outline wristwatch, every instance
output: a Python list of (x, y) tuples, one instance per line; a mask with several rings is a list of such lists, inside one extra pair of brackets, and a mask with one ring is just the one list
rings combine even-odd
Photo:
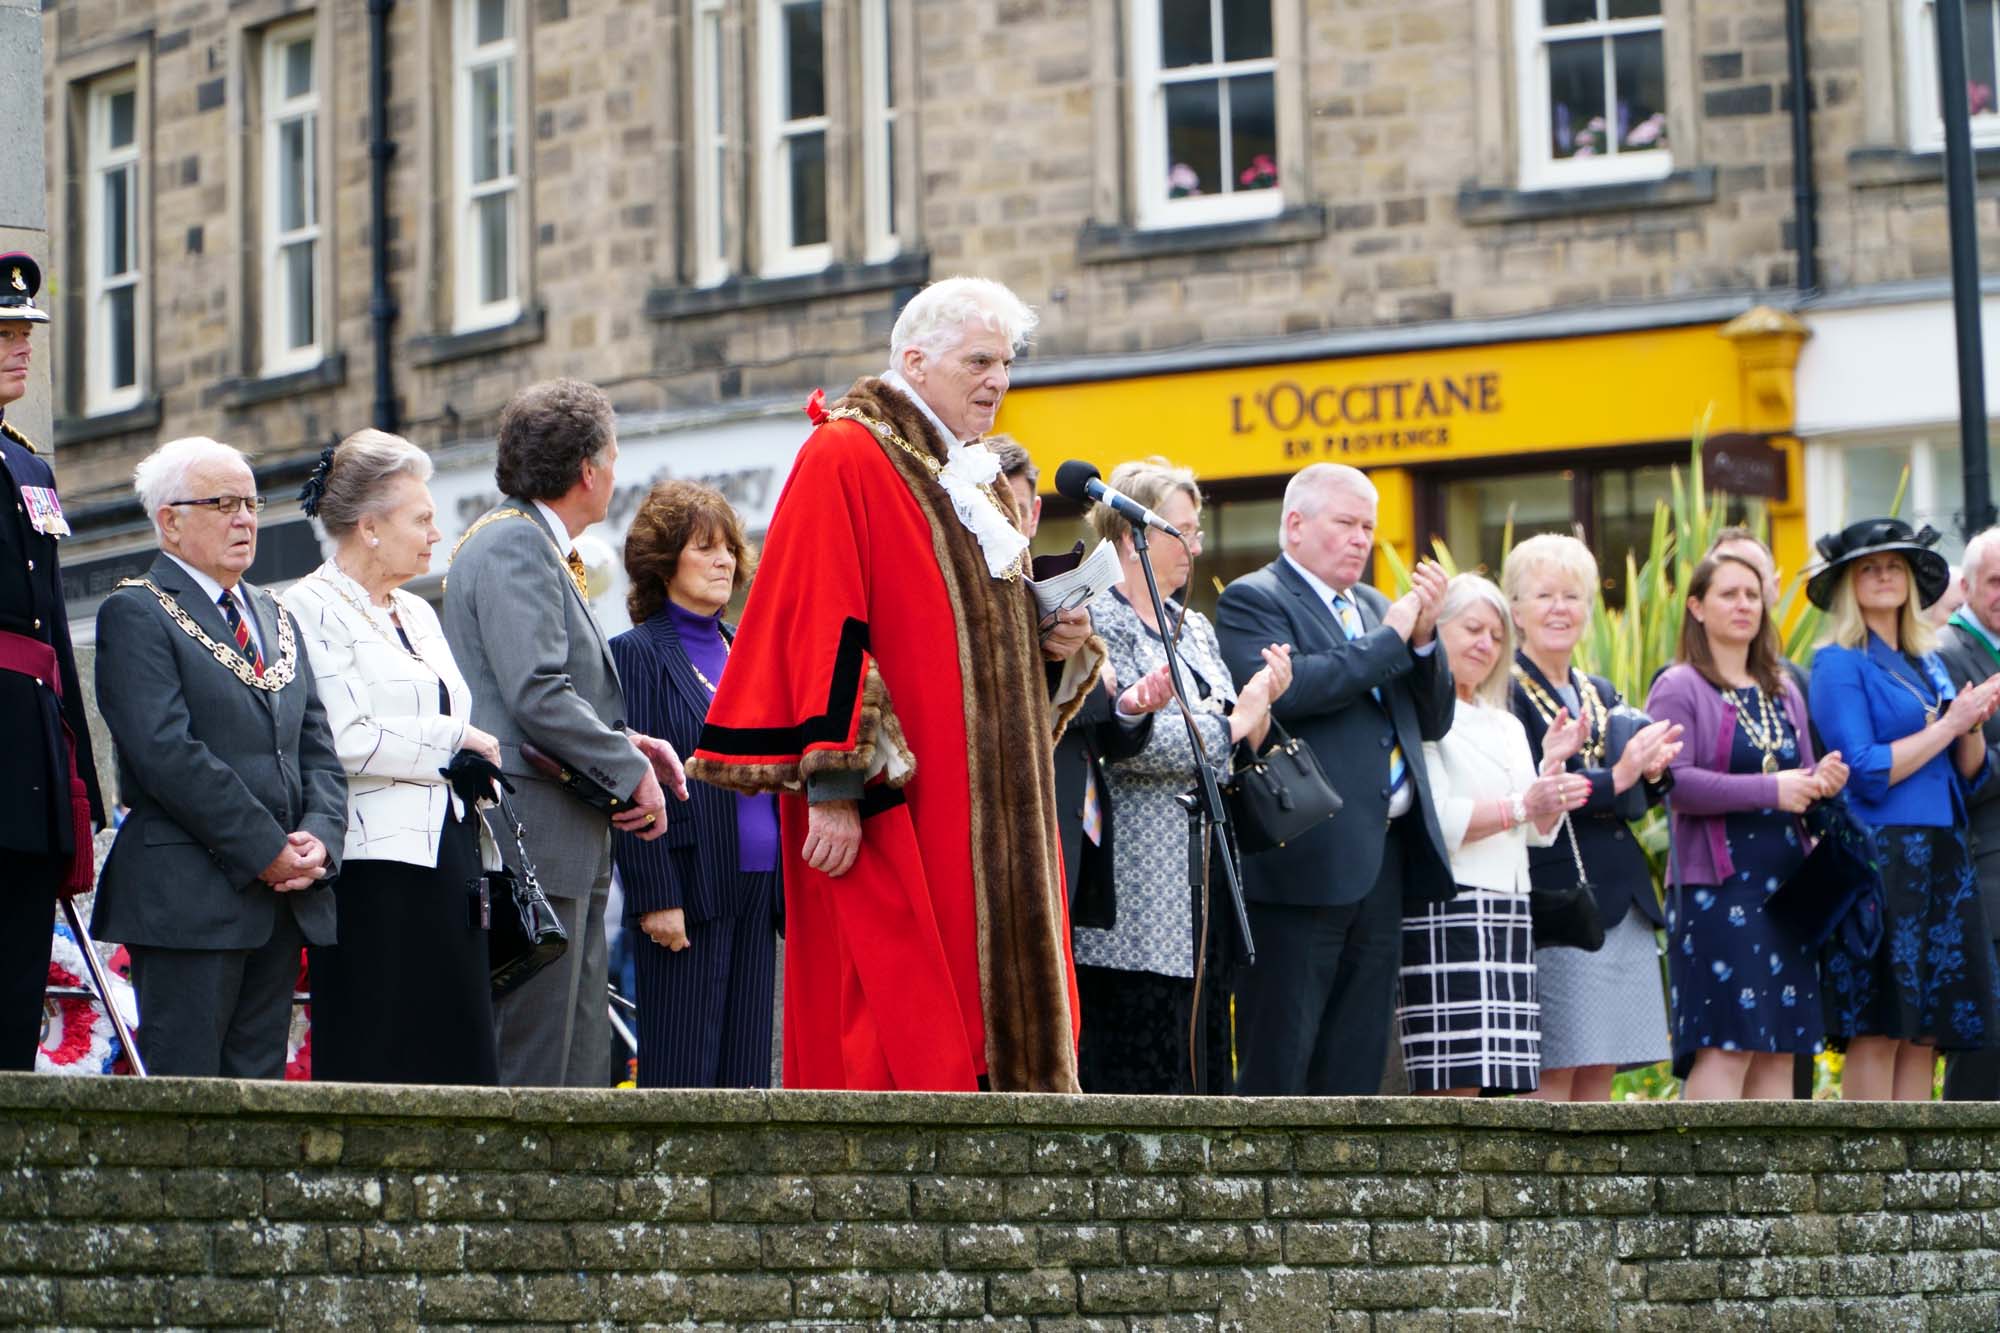
[(1528, 818), (1524, 796), (1519, 790), (1509, 792), (1507, 798), (1509, 815), (1512, 825), (1517, 826), (1527, 822)]

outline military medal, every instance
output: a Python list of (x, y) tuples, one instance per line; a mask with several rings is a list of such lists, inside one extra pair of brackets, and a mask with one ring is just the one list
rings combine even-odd
[(46, 537), (57, 538), (71, 536), (71, 530), (64, 517), (56, 490), (50, 487), (21, 486), (20, 490), (23, 506), (34, 529)]

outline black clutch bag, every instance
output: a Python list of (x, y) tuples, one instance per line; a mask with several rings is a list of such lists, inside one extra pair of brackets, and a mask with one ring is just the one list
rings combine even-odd
[(491, 987), (496, 997), (514, 990), (566, 951), (568, 942), (564, 928), (540, 886), (525, 846), (525, 830), (506, 793), (512, 789), (496, 765), (468, 751), (460, 751), (441, 772), (465, 801), (495, 801), (516, 842), (520, 874), (507, 869), (484, 872), (484, 893), (477, 895), (491, 906), (488, 930), (488, 949)]
[(1288, 734), (1274, 718), (1269, 727), (1278, 744), (1238, 765), (1225, 788), (1237, 847), (1245, 855), (1286, 845), (1336, 815), (1344, 802), (1327, 778), (1311, 748)]
[(614, 792), (524, 739), (519, 746), (522, 759), (541, 776), (562, 788), (565, 792), (609, 817), (633, 807), (629, 799)]
[(1578, 876), (1575, 885), (1531, 886), (1530, 899), (1533, 944), (1537, 947), (1568, 947), (1594, 952), (1603, 947), (1607, 935), (1584, 866), (1570, 816), (1565, 814), (1563, 821), (1569, 839)]
[(1867, 830), (1852, 816), (1841, 797), (1815, 802), (1803, 823), (1818, 840), (1796, 870), (1764, 900), (1764, 912), (1793, 936), (1806, 939), (1818, 948), (1840, 932), (1847, 948), (1858, 956), (1871, 957), (1880, 943), (1883, 920), (1883, 891)]

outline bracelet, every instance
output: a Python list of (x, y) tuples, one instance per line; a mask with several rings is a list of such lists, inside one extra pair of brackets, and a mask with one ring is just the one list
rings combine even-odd
[(1508, 812), (1511, 822), (1510, 826), (1517, 826), (1527, 822), (1528, 816), (1523, 794), (1517, 790), (1509, 792), (1507, 799)]

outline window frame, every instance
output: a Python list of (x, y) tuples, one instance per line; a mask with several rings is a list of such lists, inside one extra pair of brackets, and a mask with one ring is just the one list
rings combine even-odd
[(1958, 480), (1958, 451), (1957, 424), (1953, 422), (1805, 438), (1804, 459), (1807, 527), (1809, 532), (1837, 531), (1852, 522), (1877, 515), (1880, 509), (1856, 507), (1848, 473), (1849, 455), (1862, 450), (1891, 450), (1904, 454), (1909, 475), (1899, 514), (1915, 528), (1930, 522), (1942, 535), (1938, 550), (1955, 564), (1964, 549), (1958, 515), (1965, 503), (1961, 494), (1956, 509), (1940, 510), (1940, 479)]
[[(84, 415), (96, 416), (132, 409), (142, 402), (150, 373), (149, 323), (146, 295), (140, 143), (146, 130), (137, 68), (130, 68), (92, 80), (86, 91), (84, 235), (85, 304)], [(127, 175), (126, 228), (129, 267), (114, 276), (104, 273), (105, 220), (103, 202), (103, 181), (116, 171)], [(115, 387), (106, 379), (112, 362), (108, 340), (112, 326), (105, 309), (111, 292), (132, 290), (133, 382)], [(132, 140), (115, 148), (109, 144), (109, 101), (124, 92), (133, 96)]]
[(728, 130), (725, 22), (729, 0), (694, 0), (691, 6), (690, 61), (690, 157), (692, 172), (692, 268), (695, 287), (717, 286), (733, 274), (734, 266), (729, 240), (727, 184), (731, 144)]
[[(1131, 167), (1135, 225), (1141, 229), (1167, 229), (1263, 219), (1278, 216), (1285, 208), (1287, 180), (1281, 171), (1277, 184), (1269, 189), (1241, 190), (1177, 199), (1169, 197), (1164, 91), (1172, 83), (1220, 80), (1264, 74), (1273, 80), (1274, 135), (1282, 135), (1284, 79), (1278, 54), (1281, 25), (1278, 7), (1288, 0), (1270, 0), (1274, 50), (1269, 57), (1237, 61), (1216, 58), (1205, 64), (1165, 70), (1161, 64), (1160, 0), (1132, 0), (1129, 25), (1134, 157)], [(1213, 28), (1212, 57), (1223, 52), (1220, 29)], [(1211, 0), (1211, 25), (1219, 23), (1219, 0)], [(1274, 157), (1281, 163), (1286, 160), (1283, 143), (1276, 143)], [(1224, 179), (1233, 179), (1233, 162), (1223, 169)]]
[[(524, 152), (520, 126), (523, 57), (522, 26), (525, 18), (522, 0), (503, 0), (509, 21), (509, 35), (497, 41), (474, 45), (479, 0), (452, 0), (452, 235), (454, 256), (453, 331), (462, 332), (505, 325), (519, 318), (523, 310), (521, 261), (526, 237)], [(487, 67), (503, 64), (508, 68), (505, 103), (499, 115), (499, 131), (507, 139), (502, 161), (511, 156), (511, 170), (482, 182), (472, 182), (472, 92), (474, 75)], [(503, 270), (508, 274), (508, 295), (489, 302), (475, 298), (486, 257), (477, 220), (480, 203), (501, 194), (509, 195), (510, 247)]]
[[(1907, 94), (1905, 109), (1908, 142), (1912, 152), (1940, 155), (1945, 149), (1943, 116), (1939, 104), (1941, 93), (1938, 74), (1934, 0), (1904, 0), (1902, 8), (1904, 83)], [(1988, 112), (1970, 117), (1971, 141), (1975, 147), (2000, 146), (2000, 87), (1995, 87), (1996, 106)], [(1996, 46), (2000, 46), (2000, 9), (1995, 10)]]
[(1662, 148), (1631, 152), (1615, 151), (1602, 157), (1555, 159), (1550, 150), (1549, 28), (1542, 19), (1542, 0), (1513, 0), (1515, 119), (1520, 128), (1517, 157), (1518, 183), (1522, 190), (1557, 189), (1664, 179), (1674, 171), (1675, 128), (1669, 26), (1673, 6), (1662, 0), (1660, 15), (1626, 19), (1599, 19), (1587, 24), (1562, 25), (1565, 40), (1588, 37), (1604, 40), (1625, 34), (1658, 31), (1661, 35), (1661, 80), (1670, 104), (1659, 109), (1669, 128), (1669, 140)]
[[(320, 134), (323, 121), (320, 33), (315, 17), (309, 16), (265, 29), (260, 44), (261, 76), (261, 223), (263, 290), (259, 369), (266, 376), (290, 373), (317, 365), (325, 355), (325, 296), (321, 262), (324, 254), (320, 170)], [(281, 165), (280, 132), (287, 122), (306, 119), (304, 188), (307, 194), (307, 224), (289, 231), (282, 230)], [(284, 346), (283, 335), (290, 323), (289, 288), (281, 279), (283, 252), (291, 246), (311, 245), (308, 269), (311, 276), (312, 339), (299, 347)], [(311, 42), (312, 86), (307, 94), (288, 99), (283, 96), (283, 52), (303, 41)]]
[(860, 0), (861, 96), (864, 202), (864, 258), (869, 262), (884, 262), (901, 252), (902, 245), (897, 217), (896, 143), (901, 112), (894, 83), (895, 0)]
[[(822, 23), (822, 76), (831, 66), (825, 55), (829, 8), (825, 0), (759, 0), (758, 23), (759, 75), (756, 92), (761, 143), (759, 153), (759, 275), (765, 277), (793, 276), (825, 270), (833, 262), (832, 157), (834, 119), (831, 90), (822, 83), (823, 110), (818, 116), (787, 119), (784, 112), (787, 92), (784, 10), (797, 4), (820, 4)], [(790, 233), (792, 198), (787, 151), (791, 138), (821, 133), (828, 167), (828, 199), (824, 202), (829, 236), (825, 241), (803, 245), (793, 245)]]

